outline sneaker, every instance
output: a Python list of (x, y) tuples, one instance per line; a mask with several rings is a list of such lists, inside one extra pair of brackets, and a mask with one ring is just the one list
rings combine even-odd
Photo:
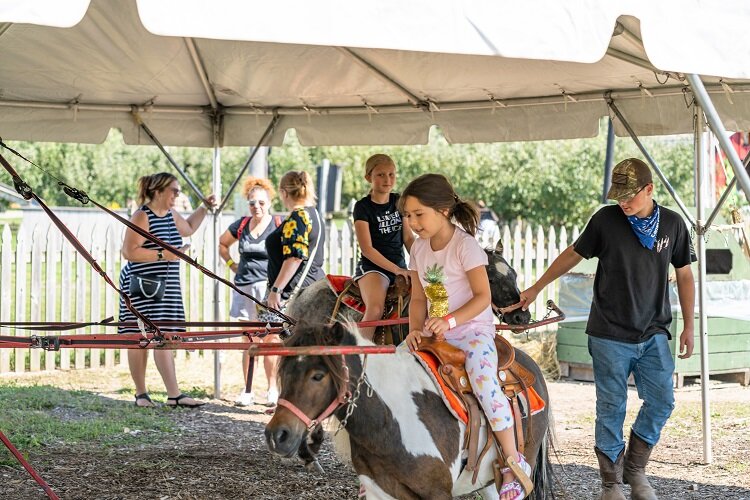
[(277, 406), (276, 405), (278, 400), (279, 394), (277, 389), (270, 389), (267, 394), (267, 401), (265, 405), (269, 407)]
[(237, 398), (235, 401), (235, 405), (240, 407), (251, 406), (255, 403), (255, 397), (253, 392), (245, 392), (243, 391)]

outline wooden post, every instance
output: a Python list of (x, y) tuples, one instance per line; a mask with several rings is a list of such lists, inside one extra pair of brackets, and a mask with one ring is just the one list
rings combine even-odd
[[(62, 235), (56, 227), (51, 224), (47, 232), (46, 251), (46, 263), (45, 267), (46, 273), (45, 282), (43, 286), (46, 295), (45, 304), (45, 320), (52, 322), (57, 321), (57, 299), (58, 295), (57, 264), (59, 255), (59, 251)], [(50, 351), (44, 352), (45, 360), (45, 370), (52, 371), (56, 368), (56, 359), (57, 353)]]
[[(37, 225), (34, 229), (32, 239), (31, 266), (30, 305), (30, 321), (41, 321), (42, 299), (43, 290), (42, 281), (42, 269), (46, 235), (49, 225), (43, 229), (41, 225)], [(32, 349), (30, 353), (30, 371), (38, 371), (41, 369), (41, 351), (38, 349)]]
[[(538, 280), (546, 269), (545, 262), (545, 250), (544, 232), (542, 227), (538, 225), (536, 239), (536, 247), (534, 269), (535, 269), (534, 278), (534, 282), (538, 281)], [(551, 299), (544, 289), (541, 294), (540, 292), (535, 301), (535, 311), (538, 319), (540, 319), (545, 310), (546, 299)], [(525, 288), (531, 285), (527, 284)]]
[[(526, 226), (524, 241), (524, 250), (523, 273), (523, 284), (522, 288), (525, 289), (532, 284), (533, 269), (534, 263), (533, 238), (530, 224)], [(529, 308), (531, 311), (532, 317), (535, 317), (537, 310), (535, 303)]]
[[(17, 234), (16, 249), (16, 272), (15, 303), (16, 307), (15, 314), (15, 321), (26, 321), (27, 279), (27, 256), (30, 233), (28, 232), (19, 230)], [(17, 373), (23, 373), (25, 369), (27, 349), (15, 348), (15, 367), (14, 371)]]
[[(102, 288), (107, 286), (103, 281), (101, 276), (92, 270), (90, 277), (91, 289), (91, 304), (88, 319), (88, 321), (98, 321), (102, 319)], [(106, 227), (100, 222), (93, 226), (92, 233), (90, 252), (94, 259), (101, 263), (106, 243)], [(90, 360), (90, 368), (98, 368), (101, 366), (101, 349), (91, 349)]]
[(341, 232), (340, 248), (341, 254), (341, 274), (349, 276), (353, 276), (354, 272), (352, 261), (352, 248), (353, 250), (352, 240), (354, 237), (348, 220), (344, 222)]
[[(72, 273), (73, 259), (73, 247), (67, 241), (62, 242), (61, 255), (61, 284), (60, 307), (60, 321), (71, 321), (75, 317), (71, 314), (75, 287), (73, 281)], [(68, 351), (61, 351), (60, 362), (60, 370), (69, 370), (71, 353)], [(75, 234), (75, 229), (70, 226), (71, 232)]]
[[(83, 321), (87, 318), (86, 313), (87, 302), (90, 297), (89, 291), (89, 282), (87, 277), (90, 267), (87, 261), (80, 254), (76, 252), (76, 276), (75, 280), (76, 300), (75, 304), (76, 310), (76, 321)], [(76, 236), (83, 246), (88, 248), (90, 243), (90, 231), (85, 224), (81, 224), (78, 229)], [(82, 349), (75, 349), (75, 361), (74, 365), (76, 369), (82, 369), (86, 368), (85, 363), (86, 350)], [(86, 333), (89, 329), (82, 331), (78, 331), (75, 333)]]
[(340, 274), (341, 272), (338, 262), (340, 253), (339, 250), (339, 234), (335, 224), (332, 220), (328, 227), (328, 235), (326, 239), (327, 248), (326, 253), (327, 251), (325, 262), (327, 264), (327, 268), (326, 272), (332, 274)]
[[(118, 251), (118, 246), (116, 240), (120, 238), (114, 226), (110, 224), (107, 228), (105, 237), (104, 262), (100, 263), (104, 268), (108, 276), (117, 284), (119, 280), (115, 273), (115, 264)], [(105, 317), (115, 316), (116, 298), (116, 292), (111, 286), (104, 284), (104, 299)], [(105, 367), (112, 368), (115, 366), (115, 350), (108, 348), (105, 352)]]

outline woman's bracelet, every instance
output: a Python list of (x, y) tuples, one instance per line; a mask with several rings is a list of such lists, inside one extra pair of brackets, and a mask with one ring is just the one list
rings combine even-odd
[(235, 262), (231, 259), (231, 258), (226, 261), (227, 268), (228, 267), (230, 267), (230, 269)]

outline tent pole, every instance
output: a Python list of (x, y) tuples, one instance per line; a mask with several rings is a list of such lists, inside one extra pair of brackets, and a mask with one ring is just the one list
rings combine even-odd
[(607, 103), (625, 128), (639, 149), (656, 173), (659, 178), (686, 218), (692, 227), (695, 227), (696, 223), (695, 219), (680, 198), (663, 173), (633, 130), (610, 96), (607, 96)]
[(750, 176), (743, 166), (738, 154), (732, 146), (729, 139), (726, 134), (725, 129), (715, 108), (699, 76), (694, 74), (687, 74), (687, 78), (696, 100), (705, 113), (708, 125), (716, 137), (722, 150), (729, 160), (740, 186), (744, 192), (748, 200), (750, 200)]
[(190, 178), (187, 174), (177, 163), (148, 127), (142, 120), (140, 116), (136, 111), (133, 115), (136, 122), (158, 148), (170, 163), (177, 171), (201, 201), (205, 200), (205, 197), (202, 192), (194, 182)]
[(330, 169), (330, 160), (326, 158), (323, 159), (321, 164), (318, 168), (318, 179), (319, 189), (317, 194), (318, 196), (317, 208), (322, 217), (325, 218), (326, 216), (328, 193), (328, 180)]
[[(221, 176), (220, 172), (221, 158), (221, 116), (217, 114), (214, 118), (213, 127), (213, 140), (212, 183), (213, 191), (217, 198), (221, 200)], [(213, 228), (212, 251), (212, 271), (218, 275), (218, 244), (221, 229), (219, 225), (221, 220), (221, 211), (218, 209), (213, 211), (212, 216)], [(221, 350), (214, 350), (214, 399), (221, 399)], [(213, 280), (213, 298), (214, 320), (219, 322), (220, 316), (220, 296), (219, 281)]]
[[(709, 375), (709, 350), (708, 341), (707, 318), (705, 307), (706, 281), (706, 247), (705, 234), (708, 226), (703, 225), (705, 201), (703, 188), (706, 183), (707, 153), (707, 145), (704, 113), (701, 107), (696, 104), (695, 111), (695, 143), (696, 213), (697, 221), (695, 225), (697, 247), (698, 275), (699, 340), (700, 344), (702, 420), (703, 440), (703, 453), (704, 463), (708, 464), (712, 463), (712, 450)], [(690, 314), (694, 314), (691, 310)]]
[(220, 214), (228, 202), (234, 190), (262, 146), (264, 146), (268, 139), (281, 119), (280, 115), (274, 113), (274, 116), (259, 140), (255, 148), (252, 149), (249, 157), (228, 189), (226, 195), (217, 208), (216, 212)]
[(614, 158), (614, 145), (615, 141), (614, 126), (611, 116), (608, 121), (606, 152), (604, 171), (604, 177), (601, 203), (605, 204), (608, 202), (607, 198), (607, 194), (611, 185), (612, 174)]

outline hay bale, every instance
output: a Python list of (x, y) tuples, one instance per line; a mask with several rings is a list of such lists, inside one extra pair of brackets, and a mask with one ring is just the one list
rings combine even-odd
[(523, 351), (531, 357), (540, 367), (546, 378), (556, 380), (560, 378), (560, 368), (557, 357), (556, 350), (556, 341), (557, 329), (545, 331), (539, 330), (532, 330), (518, 334), (513, 333), (509, 331), (504, 331), (503, 334), (510, 342), (513, 346)]

